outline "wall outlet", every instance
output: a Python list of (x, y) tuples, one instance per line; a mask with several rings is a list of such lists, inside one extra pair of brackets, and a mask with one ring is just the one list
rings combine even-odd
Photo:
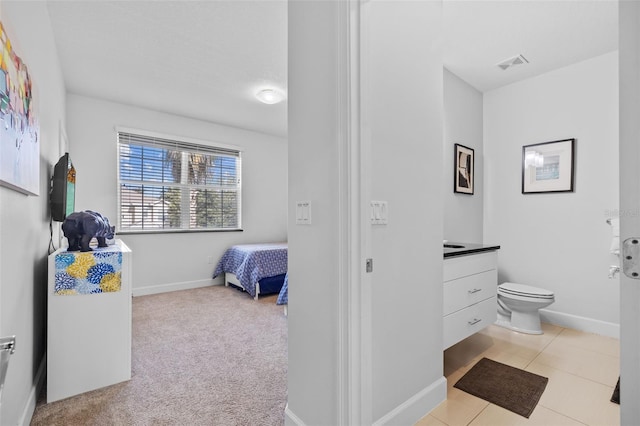
[(209, 256), (208, 258), (207, 256), (207, 262), (208, 264), (212, 264), (214, 263), (214, 259), (213, 256)]

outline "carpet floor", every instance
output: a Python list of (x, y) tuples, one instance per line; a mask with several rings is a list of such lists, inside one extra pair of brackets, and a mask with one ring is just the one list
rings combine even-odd
[(275, 304), (277, 295), (265, 296), (256, 301), (246, 294), (228, 287), (215, 286), (133, 298), (132, 345), (132, 380), (47, 404), (44, 392), (39, 399), (31, 422), (33, 426), (138, 425), (283, 425), (287, 395), (287, 321), (282, 307)]

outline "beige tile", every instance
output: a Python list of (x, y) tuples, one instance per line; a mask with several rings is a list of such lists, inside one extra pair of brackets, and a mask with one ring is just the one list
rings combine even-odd
[(620, 374), (620, 368), (619, 357), (608, 355), (579, 347), (567, 344), (566, 340), (561, 340), (560, 337), (547, 346), (544, 350), (535, 360), (536, 362), (597, 382), (605, 385), (614, 387)]
[(499, 353), (507, 354), (512, 356), (516, 356), (531, 361), (543, 350), (543, 347), (536, 348), (526, 344), (518, 343), (511, 341), (496, 340), (496, 344), (484, 354), (489, 357), (494, 356)]
[[(511, 365), (513, 363), (502, 361), (500, 358), (507, 360), (512, 357), (520, 359), (527, 359), (530, 363), (540, 352), (539, 350), (530, 348), (506, 339), (518, 339), (518, 337), (511, 336), (509, 330), (501, 329), (505, 332), (490, 330), (491, 327), (484, 332), (477, 333), (471, 336), (446, 350), (444, 354), (445, 372), (445, 377), (452, 371), (462, 367), (467, 367), (474, 364), (483, 357), (491, 358), (497, 361), (506, 363)], [(513, 365), (522, 368), (520, 360)]]
[(547, 377), (549, 381), (545, 390), (539, 402), (538, 407), (544, 407), (561, 414), (589, 425), (604, 425), (613, 426), (619, 424), (620, 406), (609, 401), (614, 388), (551, 367), (534, 360), (525, 370)]
[(475, 361), (474, 364), (470, 364), (455, 371), (450, 373), (447, 377), (446, 375), (447, 383), (447, 389), (450, 390), (455, 384), (464, 374), (470, 370), (473, 365), (475, 365)]
[(495, 345), (495, 340), (489, 336), (480, 333), (476, 333), (461, 341), (444, 351), (444, 375), (447, 376), (452, 372), (475, 363), (480, 355)]
[(430, 415), (427, 415), (418, 421), (414, 426), (447, 426), (446, 424), (440, 421), (434, 417)]
[(461, 425), (466, 425), (482, 411), (489, 403), (484, 400), (471, 395), (456, 388), (450, 387), (447, 394), (447, 400), (443, 402), (430, 412), (429, 414), (445, 424), (454, 426)]
[[(464, 425), (518, 425), (522, 424), (539, 425), (619, 425), (619, 406), (609, 401), (619, 374), (619, 343), (617, 339), (577, 331), (543, 323), (544, 335), (527, 335), (493, 325), (453, 346), (444, 352), (444, 368), (448, 383), (448, 399), (421, 420), (421, 426), (441, 423), (425, 423), (434, 421), (453, 426)], [(548, 377), (549, 382), (540, 402), (528, 420), (523, 417), (452, 387), (482, 356)]]
[(519, 350), (511, 344), (509, 344), (502, 342), (497, 342), (495, 345), (483, 353), (477, 360), (481, 360), (482, 356), (504, 364), (523, 369), (537, 356), (537, 353), (534, 354), (529, 351)]
[(540, 426), (547, 426), (551, 425), (558, 426), (579, 426), (584, 424), (582, 423), (563, 415), (538, 405), (528, 419), (510, 411), (490, 403), (468, 426), (517, 426), (521, 425)]
[(489, 335), (494, 334), (497, 336), (507, 334), (513, 334), (523, 336), (529, 336), (541, 338), (551, 340), (561, 333), (564, 328), (562, 327), (547, 323), (541, 323), (543, 334), (539, 335), (535, 335), (517, 332), (494, 324), (491, 325), (482, 330), (481, 332)]
[(564, 329), (564, 328), (559, 326), (543, 322), (542, 321), (541, 326), (542, 330), (545, 335), (550, 336), (556, 336), (560, 334)]
[(547, 332), (541, 335), (533, 335), (516, 332), (499, 326), (491, 325), (479, 333), (494, 339), (494, 346), (500, 346), (502, 350), (507, 351), (512, 354), (524, 358), (532, 360), (548, 345), (554, 340), (561, 329), (554, 326), (546, 326)]
[(620, 354), (620, 344), (619, 339), (614, 338), (570, 329), (563, 329), (561, 333), (557, 337), (556, 341), (569, 345), (601, 353), (607, 355), (614, 356), (619, 358)]

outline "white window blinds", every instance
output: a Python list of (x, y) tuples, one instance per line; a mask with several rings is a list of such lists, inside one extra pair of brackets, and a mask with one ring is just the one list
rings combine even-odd
[(210, 230), (235, 230), (241, 228), (241, 151), (225, 148), (118, 131), (119, 231), (187, 231)]

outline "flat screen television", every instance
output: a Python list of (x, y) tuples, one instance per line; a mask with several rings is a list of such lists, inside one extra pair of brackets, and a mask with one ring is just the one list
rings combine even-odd
[(50, 201), (51, 216), (53, 221), (63, 222), (67, 216), (74, 212), (75, 204), (75, 194), (76, 172), (70, 158), (69, 153), (65, 153), (59, 160), (54, 167), (54, 171), (51, 182)]

